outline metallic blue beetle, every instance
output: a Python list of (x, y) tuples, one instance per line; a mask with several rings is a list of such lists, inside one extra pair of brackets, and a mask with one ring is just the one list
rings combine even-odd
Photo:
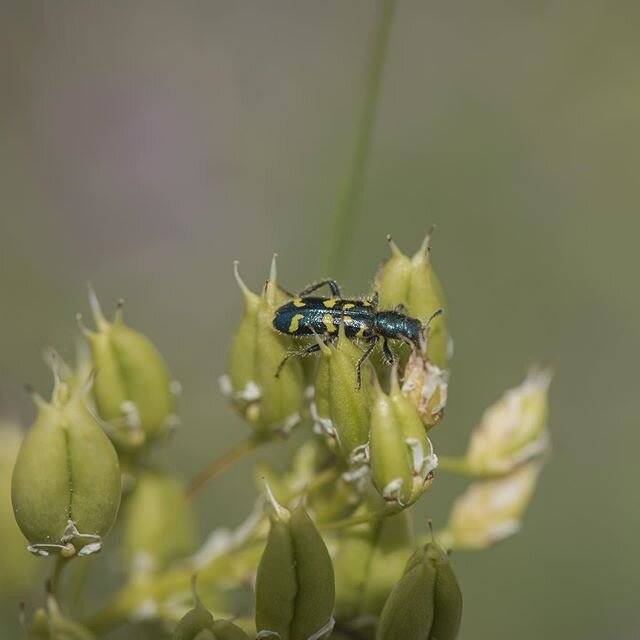
[[(379, 311), (377, 307), (378, 301), (377, 293), (370, 299), (345, 299), (341, 297), (339, 287), (334, 280), (324, 280), (305, 289), (290, 301), (278, 308), (275, 312), (272, 325), (278, 332), (292, 336), (305, 336), (318, 335), (325, 336), (325, 342), (331, 342), (337, 338), (340, 324), (344, 325), (345, 335), (352, 339), (361, 339), (367, 343), (367, 347), (356, 366), (357, 388), (361, 386), (361, 366), (370, 355), (379, 340), (383, 340), (383, 353), (389, 365), (395, 361), (387, 340), (401, 340), (420, 350), (424, 342), (424, 328), (421, 320), (407, 316), (401, 304), (393, 310)], [(320, 345), (316, 343), (306, 348), (287, 355), (280, 364), (276, 373), (278, 375), (289, 357), (309, 354), (320, 350)], [(328, 298), (307, 295), (324, 286), (328, 286), (333, 294)]]

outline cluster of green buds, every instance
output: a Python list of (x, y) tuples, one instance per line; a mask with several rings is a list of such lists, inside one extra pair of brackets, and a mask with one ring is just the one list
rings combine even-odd
[[(176, 421), (176, 390), (161, 355), (147, 337), (123, 324), (121, 302), (111, 323), (105, 319), (94, 293), (89, 294), (96, 330), (81, 326), (88, 348), (75, 370), (57, 360), (53, 394), (49, 403), (33, 392), (38, 416), (23, 440), (12, 473), (13, 513), (31, 552), (39, 556), (58, 555), (53, 588), (60, 585), (59, 569), (70, 557), (91, 555), (100, 549), (120, 510), (121, 531), (114, 557), (126, 582), (105, 606), (79, 623), (62, 614), (58, 601), (65, 591), (51, 592), (25, 628), (29, 640), (91, 640), (119, 624), (150, 624), (164, 640), (349, 640), (456, 640), (462, 622), (462, 595), (446, 549), (483, 549), (516, 532), (532, 496), (549, 442), (547, 427), (549, 373), (537, 370), (485, 411), (462, 458), (436, 455), (432, 439), (446, 411), (452, 343), (446, 321), (444, 296), (431, 262), (430, 232), (414, 256), (405, 256), (390, 238), (391, 258), (378, 269), (373, 290), (364, 298), (341, 299), (337, 284), (328, 280), (333, 296), (294, 297), (278, 285), (275, 256), (263, 291), (254, 294), (241, 280), (236, 262), (234, 273), (244, 299), (244, 311), (230, 346), (228, 370), (219, 382), (233, 409), (251, 427), (248, 438), (218, 458), (185, 489), (182, 482), (147, 459), (151, 448)], [(289, 463), (258, 461), (253, 476), (265, 496), (238, 530), (215, 530), (199, 550), (189, 498), (203, 482), (260, 445), (291, 434)], [(475, 479), (452, 507), (447, 524), (436, 535), (420, 529), (412, 507), (440, 478), (440, 471), (460, 473)], [(289, 332), (277, 331), (277, 318), (285, 317)], [(197, 573), (202, 601), (194, 585)], [(317, 352), (304, 360), (293, 356)], [(380, 354), (392, 365), (383, 367)]]

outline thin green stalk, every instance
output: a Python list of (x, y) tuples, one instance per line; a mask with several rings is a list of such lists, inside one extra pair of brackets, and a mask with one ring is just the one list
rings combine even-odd
[(330, 250), (327, 259), (327, 273), (334, 274), (337, 279), (344, 275), (350, 245), (355, 231), (357, 211), (361, 195), (370, 146), (383, 69), (387, 53), (396, 0), (381, 0), (379, 10), (375, 34), (372, 45), (362, 101), (358, 118), (356, 136), (348, 169), (338, 196), (332, 219)]

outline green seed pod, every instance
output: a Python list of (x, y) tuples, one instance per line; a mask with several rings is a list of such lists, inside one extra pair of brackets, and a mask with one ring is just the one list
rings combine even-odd
[(24, 553), (24, 538), (16, 523), (11, 506), (11, 477), (22, 439), (22, 432), (18, 427), (10, 423), (0, 423), (0, 541), (0, 595), (4, 595), (23, 592), (29, 584), (34, 572), (38, 567), (38, 561), (29, 555)]
[(81, 327), (90, 347), (93, 367), (96, 373), (93, 395), (97, 414), (111, 429), (110, 433), (117, 446), (124, 451), (134, 451), (150, 443), (167, 430), (177, 426), (175, 384), (171, 381), (167, 367), (158, 351), (147, 337), (124, 324), (122, 317), (122, 300), (119, 304), (112, 324), (105, 319), (94, 292), (90, 289), (90, 301), (96, 327), (96, 332)]
[(192, 590), (194, 601), (194, 608), (187, 612), (178, 623), (172, 636), (173, 640), (249, 640), (249, 636), (241, 629), (230, 621), (226, 620), (214, 620), (213, 615), (205, 608), (197, 594), (195, 584), (195, 575), (192, 581)]
[(258, 435), (266, 436), (275, 432), (287, 433), (299, 422), (304, 398), (304, 378), (301, 361), (292, 358), (276, 377), (276, 372), (280, 364), (287, 355), (290, 346), (285, 336), (278, 335), (272, 328), (272, 318), (275, 310), (282, 300), (282, 293), (276, 283), (275, 258), (270, 275), (261, 297), (250, 291), (241, 279), (238, 272), (238, 263), (234, 263), (234, 273), (245, 300), (245, 311), (231, 343), (228, 373), (219, 380), (222, 392), (230, 398), (233, 405), (252, 426)]
[(386, 395), (377, 383), (373, 386), (373, 401), (371, 419), (371, 466), (375, 486), (386, 501), (395, 503), (403, 507), (410, 505), (430, 486), (433, 478), (433, 471), (437, 466), (437, 457), (434, 453), (417, 410), (406, 397), (402, 395), (397, 378), (397, 369), (392, 369), (390, 394)]
[(145, 469), (140, 472), (133, 490), (123, 503), (122, 513), (123, 529), (123, 544), (126, 560), (130, 571), (134, 573), (152, 572), (161, 569), (173, 560), (193, 551), (196, 543), (196, 532), (194, 519), (190, 508), (185, 500), (183, 487), (176, 477), (166, 472)]
[(282, 640), (318, 640), (330, 632), (334, 624), (332, 615), (335, 597), (335, 586), (332, 562), (324, 542), (313, 522), (302, 507), (295, 508), (291, 513), (279, 505), (271, 495), (274, 512), (265, 549), (259, 564), (256, 580), (256, 624), (259, 638), (278, 637)]
[(338, 448), (344, 459), (349, 465), (359, 465), (367, 462), (369, 457), (368, 451), (371, 395), (369, 376), (363, 376), (362, 383), (359, 389), (355, 387), (356, 365), (363, 353), (345, 335), (344, 326), (340, 325), (337, 341), (331, 346), (319, 339), (321, 356), (315, 388), (315, 402), (311, 409), (318, 430), (326, 433), (337, 440)]
[[(336, 617), (338, 621), (359, 629), (375, 624), (391, 591), (402, 575), (406, 562), (407, 555), (415, 548), (411, 514), (409, 510), (404, 510), (398, 514), (374, 522), (354, 526), (345, 531), (338, 541), (338, 548), (335, 560), (336, 576)], [(378, 511), (382, 508), (382, 500), (377, 494), (373, 494), (362, 508), (356, 512), (356, 516)]]
[(103, 536), (109, 531), (117, 515), (121, 493), (120, 471), (117, 456), (112, 444), (86, 408), (86, 397), (89, 385), (69, 396), (67, 385), (56, 376), (56, 383), (50, 404), (34, 394), (37, 410), (36, 420), (22, 443), (13, 473), (12, 486), (12, 499), (15, 518), (21, 530), (30, 543), (28, 549), (35, 554), (45, 556), (51, 553), (60, 553), (65, 556), (88, 555), (100, 550)]
[(446, 309), (446, 304), (441, 286), (430, 262), (430, 245), (431, 229), (420, 248), (412, 258), (403, 253), (388, 235), (392, 256), (378, 271), (375, 282), (379, 297), (379, 307), (385, 309), (391, 309), (399, 305), (404, 305), (411, 316), (419, 318), (423, 323), (429, 323), (428, 349), (429, 359), (437, 366), (442, 369), (446, 368), (452, 349), (450, 337), (448, 335), (443, 315), (432, 317), (440, 309)]
[(462, 595), (454, 573), (444, 549), (433, 540), (413, 554), (407, 563), (404, 574), (393, 590), (384, 606), (375, 640), (454, 640), (458, 635), (462, 613)]

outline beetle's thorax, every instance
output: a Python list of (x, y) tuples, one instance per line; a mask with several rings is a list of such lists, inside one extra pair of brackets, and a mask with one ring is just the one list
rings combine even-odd
[(407, 316), (396, 311), (381, 311), (376, 313), (374, 321), (374, 333), (384, 338), (399, 339), (407, 341), (419, 347), (421, 338), (422, 324), (418, 319)]

